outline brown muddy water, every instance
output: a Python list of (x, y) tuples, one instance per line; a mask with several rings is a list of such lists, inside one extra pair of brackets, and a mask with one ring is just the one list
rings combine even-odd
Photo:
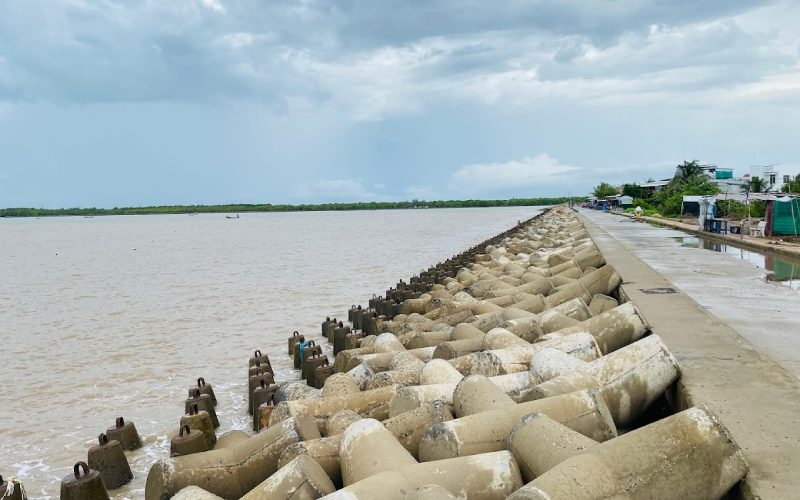
[(0, 220), (0, 475), (22, 479), (30, 498), (57, 498), (61, 481), (118, 415), (135, 422), (146, 446), (127, 455), (136, 479), (129, 485), (111, 493), (114, 498), (142, 498), (146, 475), (153, 461), (169, 456), (169, 438), (176, 430), (189, 386), (201, 375), (214, 386), (219, 401), (220, 433), (233, 429), (249, 430), (251, 422), (245, 410), (247, 358), (256, 347), (269, 354), (278, 380), (297, 378), (285, 353), (287, 336), (295, 329), (317, 337), (321, 320), (327, 315), (344, 317), (351, 304), (365, 303), (372, 293), (382, 293), (390, 285), (540, 212), (536, 207), (253, 214), (229, 221), (223, 214), (46, 218)]

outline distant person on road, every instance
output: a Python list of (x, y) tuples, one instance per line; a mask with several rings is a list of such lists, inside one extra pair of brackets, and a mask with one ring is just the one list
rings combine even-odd
[(634, 211), (635, 218), (639, 219), (640, 217), (641, 219), (643, 212), (643, 208), (642, 210), (641, 206), (637, 206)]

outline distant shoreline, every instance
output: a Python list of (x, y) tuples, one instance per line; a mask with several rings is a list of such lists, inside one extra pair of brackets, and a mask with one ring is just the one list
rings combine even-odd
[(0, 209), (0, 217), (44, 217), (67, 216), (140, 215), (171, 214), (216, 213), (277, 212), (340, 211), (445, 208), (468, 208), (554, 205), (567, 202), (570, 198), (566, 197), (554, 197), (552, 198), (518, 198), (503, 200), (456, 200), (434, 201), (380, 202), (306, 204), (293, 205), (289, 204), (237, 204), (215, 205), (182, 205), (135, 207), (95, 208), (62, 208), (58, 209), (38, 208), (10, 208)]

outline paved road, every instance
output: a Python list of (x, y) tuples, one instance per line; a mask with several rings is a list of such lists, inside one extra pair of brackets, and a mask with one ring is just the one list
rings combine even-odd
[(698, 303), (718, 318), (724, 321), (761, 351), (774, 359), (794, 376), (800, 379), (800, 292), (785, 285), (766, 281), (764, 270), (736, 256), (697, 248), (684, 247), (674, 238), (691, 235), (678, 231), (637, 222), (627, 218), (591, 210), (581, 210), (582, 214), (606, 234), (619, 242), (648, 265), (663, 275)]

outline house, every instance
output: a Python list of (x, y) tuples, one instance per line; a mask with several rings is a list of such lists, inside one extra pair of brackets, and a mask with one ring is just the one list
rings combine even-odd
[(661, 179), (663, 180), (652, 181), (641, 184), (640, 187), (642, 188), (644, 197), (648, 198), (652, 197), (655, 193), (659, 191), (670, 182), (671, 179)]
[(764, 179), (768, 192), (781, 192), (784, 185), (791, 181), (794, 177), (800, 173), (800, 168), (775, 164), (777, 165), (755, 166), (750, 168), (750, 176), (754, 177), (756, 176)]

